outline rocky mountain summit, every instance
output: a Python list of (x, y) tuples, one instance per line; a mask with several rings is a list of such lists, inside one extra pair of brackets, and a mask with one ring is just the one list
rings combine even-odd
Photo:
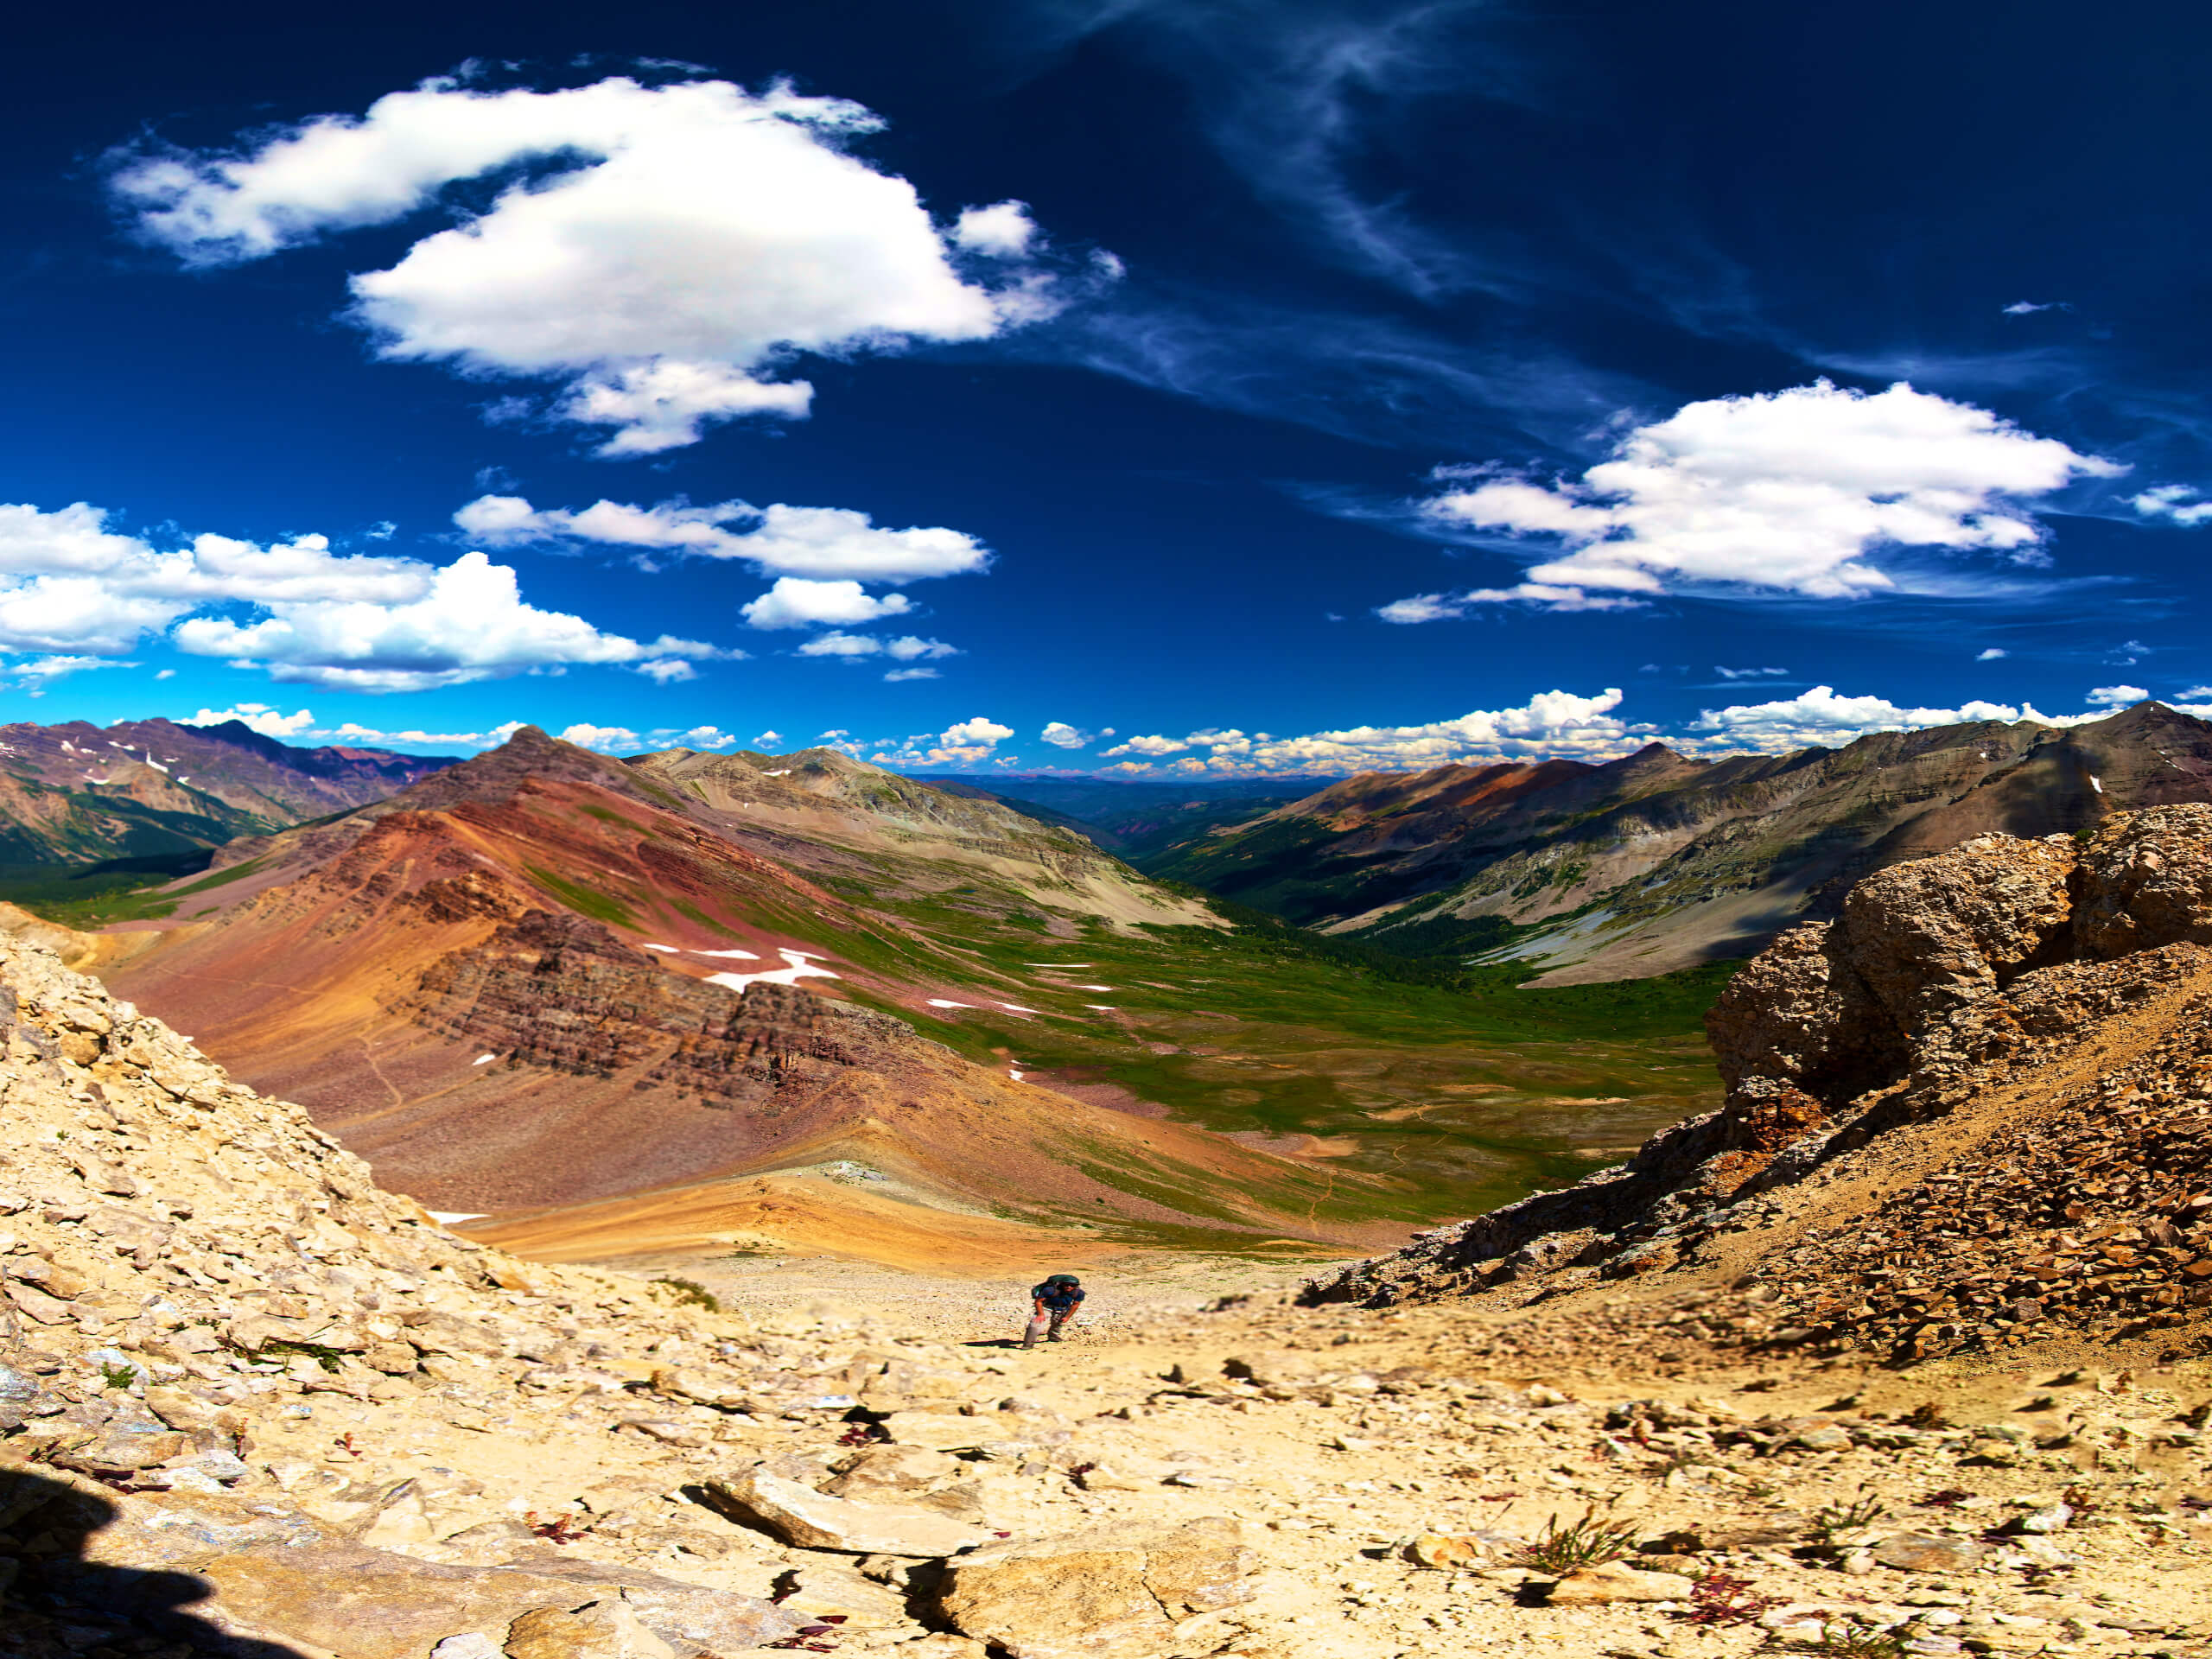
[(1313, 1289), (1314, 1298), (1384, 1303), (1547, 1281), (1543, 1293), (1728, 1261), (1780, 1293), (1753, 1336), (1846, 1349), (1871, 1345), (1904, 1359), (2066, 1338), (2143, 1338), (2154, 1349), (2185, 1354), (2212, 1340), (2212, 807), (2190, 804), (2115, 815), (2092, 835), (2029, 840), (1992, 835), (1866, 878), (1845, 899), (1839, 918), (1789, 931), (1733, 978), (1707, 1021), (1729, 1095), (1720, 1110), (1662, 1132), (1626, 1163), (1471, 1221), (1430, 1232), (1403, 1254), (1362, 1264)]

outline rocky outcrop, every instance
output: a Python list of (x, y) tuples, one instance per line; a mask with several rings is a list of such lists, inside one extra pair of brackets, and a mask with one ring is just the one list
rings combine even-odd
[[(2139, 1258), (2143, 1272), (2118, 1299), (2143, 1319), (2164, 1319), (2211, 1300), (2212, 1257), (2197, 1274), (2189, 1229), (2212, 1205), (2188, 1207), (2195, 1107), (2186, 1104), (2212, 1036), (2190, 988), (2212, 964), (2212, 807), (2187, 803), (2116, 816), (2092, 836), (2028, 841), (1992, 835), (1866, 878), (1847, 894), (1838, 919), (1789, 931), (1734, 977), (1707, 1019), (1728, 1096), (1720, 1110), (1655, 1135), (1627, 1164), (1421, 1237), (1400, 1255), (1362, 1263), (1308, 1287), (1309, 1300), (1389, 1301), (1463, 1293), (1571, 1269), (1624, 1277), (1678, 1263), (1761, 1211), (1770, 1195), (1894, 1150), (1898, 1135), (2015, 1084), (2032, 1121), (1987, 1169), (1935, 1191), (1972, 1197), (1981, 1234), (1998, 1216), (2020, 1230), (2020, 1259), (2082, 1260), (2081, 1241), (2053, 1246), (2033, 1224), (2080, 1225), (2093, 1208), (2045, 1202), (2067, 1166), (2094, 1148), (2140, 1177), (2105, 1187), (2126, 1210), (2107, 1230), (2177, 1255)], [(2166, 1047), (2144, 1066), (2141, 1085), (2179, 1103), (2164, 1155), (2101, 1112), (2109, 1090), (2066, 1092), (2040, 1082), (2139, 1009), (2168, 1007)], [(1929, 1191), (1898, 1198), (1896, 1221), (1868, 1232), (1893, 1248), (1917, 1236), (1931, 1271), (1940, 1268), (1943, 1247), (1928, 1243)], [(1898, 1340), (1911, 1323), (1878, 1297), (1832, 1307), (1815, 1294), (1804, 1304), (1827, 1317), (1853, 1309), (1870, 1336)], [(2094, 1315), (2106, 1300), (2034, 1295), (2031, 1268), (2014, 1295), (2039, 1319)], [(1867, 1271), (1869, 1248), (1827, 1253)]]
[(798, 987), (758, 982), (740, 991), (671, 972), (598, 924), (570, 914), (531, 909), (480, 944), (455, 951), (432, 964), (401, 1010), (430, 1031), (488, 1048), (509, 1062), (601, 1077), (642, 1065), (644, 1078), (721, 1109), (761, 1108), (785, 1087), (814, 1088), (842, 1070), (868, 1065), (886, 1067), (950, 1053), (890, 1016), (820, 998)]

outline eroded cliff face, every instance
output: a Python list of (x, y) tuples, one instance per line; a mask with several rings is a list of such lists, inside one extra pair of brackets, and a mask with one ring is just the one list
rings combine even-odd
[[(2212, 807), (2185, 804), (2117, 816), (2086, 840), (1990, 836), (1866, 878), (1849, 893), (1838, 920), (1792, 929), (1736, 976), (1707, 1019), (1728, 1095), (1723, 1109), (1656, 1135), (1629, 1163), (1424, 1237), (1407, 1251), (1356, 1267), (1308, 1291), (1313, 1300), (1381, 1302), (1467, 1293), (1542, 1275), (1626, 1277), (1711, 1258), (1727, 1235), (1769, 1227), (1793, 1211), (1801, 1227), (1770, 1241), (1811, 1336), (1896, 1344), (1913, 1354), (2111, 1319), (2157, 1330), (2198, 1324), (2212, 1302)], [(2106, 1277), (2080, 1272), (2088, 1243), (2119, 1238), (2132, 1245)], [(1857, 1182), (1859, 1196), (1825, 1209), (1804, 1190), (1840, 1194)], [(2089, 1166), (2107, 1172), (2092, 1187), (2074, 1177)]]
[(763, 1110), (781, 1090), (817, 1088), (842, 1069), (861, 1066), (895, 1071), (906, 1066), (957, 1061), (957, 1056), (892, 1018), (848, 1005), (832, 1003), (796, 986), (757, 982), (738, 990), (667, 971), (647, 953), (630, 948), (594, 921), (535, 908), (506, 923), (486, 940), (443, 956), (423, 974), (416, 995), (400, 1006), (417, 1024), (450, 1038), (481, 1045), (505, 1062), (601, 1077), (641, 1067), (640, 1084), (665, 1085), (707, 1107)]

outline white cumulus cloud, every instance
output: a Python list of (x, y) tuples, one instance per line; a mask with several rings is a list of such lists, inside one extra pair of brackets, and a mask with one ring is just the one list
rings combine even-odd
[(906, 635), (884, 641), (870, 636), (849, 634), (835, 631), (817, 636), (798, 647), (796, 654), (809, 657), (833, 657), (850, 659), (886, 655), (902, 662), (939, 658), (960, 654), (957, 648), (937, 640)]
[(45, 678), (123, 654), (158, 632), (192, 654), (226, 656), (270, 670), (275, 678), (370, 690), (411, 690), (575, 664), (623, 664), (665, 682), (692, 676), (691, 661), (741, 654), (680, 639), (643, 644), (602, 632), (579, 618), (537, 610), (521, 601), (513, 571), (473, 553), (443, 569), (413, 557), (340, 554), (319, 534), (264, 545), (216, 534), (198, 534), (171, 548), (113, 528), (106, 511), (79, 502), (52, 512), (25, 504), (0, 505), (0, 648), (43, 653), (38, 662), (6, 671)]
[(2018, 705), (1970, 700), (1955, 708), (1902, 706), (1878, 696), (1838, 696), (1832, 686), (1815, 686), (1800, 696), (1763, 703), (1703, 710), (1692, 730), (1715, 735), (1688, 739), (1680, 747), (1705, 752), (1751, 751), (1779, 754), (1812, 745), (1836, 747), (1874, 732), (1907, 730), (1976, 721), (2031, 721), (2056, 726), (2075, 725), (2105, 717), (2105, 709), (2077, 715), (2048, 715), (2024, 701)]
[(1987, 647), (1976, 655), (1975, 661), (1983, 662), (2002, 659), (2007, 657), (2009, 653), (2004, 648), (1995, 647)]
[(268, 704), (240, 703), (219, 711), (203, 708), (192, 716), (178, 716), (179, 724), (207, 726), (238, 721), (259, 734), (283, 741), (315, 731), (315, 722), (311, 711), (302, 709), (287, 716)]
[(1208, 753), (1173, 763), (1173, 770), (1233, 775), (1265, 775), (1419, 769), (1455, 762), (1556, 755), (1600, 760), (1627, 752), (1649, 741), (1654, 728), (1630, 725), (1613, 714), (1624, 699), (1623, 690), (1613, 687), (1591, 697), (1557, 690), (1536, 695), (1519, 708), (1474, 712), (1452, 719), (1408, 726), (1362, 726), (1286, 738), (1232, 728), (1197, 730), (1180, 739), (1158, 735), (1136, 738), (1103, 752), (1107, 758), (1126, 754), (1150, 759), (1122, 762), (1120, 771), (1149, 767), (1157, 758), (1200, 747)]
[(971, 251), (1001, 257), (1014, 257), (1027, 253), (1039, 232), (1029, 213), (1027, 203), (1008, 200), (986, 207), (965, 209), (957, 218), (951, 234), (955, 245)]
[(342, 723), (333, 731), (316, 731), (306, 734), (335, 739), (341, 743), (355, 745), (398, 744), (412, 747), (436, 747), (485, 748), (503, 745), (526, 722), (510, 721), (482, 732), (434, 733), (417, 728), (392, 731), (372, 728), (351, 721)]
[(878, 170), (852, 151), (852, 143), (883, 124), (859, 105), (774, 86), (758, 94), (718, 79), (650, 86), (618, 76), (565, 91), (478, 90), (443, 79), (377, 99), (364, 116), (327, 114), (249, 138), (231, 152), (143, 149), (121, 161), (111, 185), (145, 235), (199, 266), (242, 263), (358, 227), (392, 224), (424, 211), (464, 181), (510, 176), (486, 208), (416, 239), (394, 266), (353, 276), (353, 312), (388, 359), (441, 361), (469, 376), (551, 379), (566, 385), (552, 411), (563, 419), (613, 429), (601, 454), (642, 455), (696, 442), (707, 423), (748, 415), (804, 416), (812, 393), (806, 381), (777, 378), (793, 354), (896, 350), (916, 342), (978, 340), (1054, 310), (1058, 302), (1046, 272), (1022, 258), (1036, 235), (1018, 202), (972, 209), (942, 228), (906, 181)]
[(605, 727), (587, 723), (576, 723), (569, 726), (558, 734), (561, 740), (582, 747), (608, 753), (633, 753), (645, 747), (645, 741), (635, 730), (620, 727)]
[(593, 664), (637, 666), (664, 659), (713, 658), (723, 654), (708, 644), (664, 637), (645, 644), (601, 631), (578, 616), (537, 609), (522, 600), (512, 569), (493, 564), (481, 553), (468, 553), (429, 575), (427, 592), (414, 603), (386, 604), (338, 599), (267, 601), (264, 620), (244, 624), (225, 617), (196, 617), (178, 624), (170, 636), (181, 651), (247, 662), (280, 680), (372, 692), (421, 690), (572, 664)]
[(2151, 695), (2145, 688), (2125, 685), (2114, 685), (2094, 688), (2088, 693), (2085, 701), (2093, 705), (2107, 708), (2126, 707), (2147, 700)]
[[(1014, 734), (1014, 728), (979, 715), (951, 725), (940, 733), (887, 744), (870, 758), (878, 764), (914, 766), (969, 766), (993, 760), (998, 744)], [(849, 751), (854, 747), (840, 742), (831, 746)], [(1003, 762), (1007, 757), (995, 757)]]
[(740, 608), (749, 626), (763, 630), (862, 625), (905, 613), (915, 608), (906, 594), (894, 593), (878, 597), (868, 594), (857, 580), (822, 581), (787, 576), (778, 579), (770, 590)]
[(2212, 500), (2193, 499), (2200, 493), (2191, 486), (2169, 484), (2145, 491), (2129, 499), (2129, 505), (2145, 517), (2164, 518), (2183, 526), (2193, 526), (2212, 520)]
[(886, 683), (895, 683), (941, 678), (940, 671), (929, 667), (908, 667), (887, 671), (881, 677)]
[(1899, 549), (1990, 553), (2018, 563), (2043, 563), (2044, 530), (2027, 505), (2082, 476), (2113, 477), (2126, 467), (2025, 432), (1984, 410), (1897, 385), (1868, 395), (1822, 382), (1775, 393), (1691, 403), (1664, 421), (1634, 429), (1579, 480), (1543, 483), (1496, 477), (1428, 499), (1421, 510), (1440, 526), (1544, 539), (1553, 550), (1516, 587), (1418, 596), (1382, 608), (1386, 620), (1411, 623), (1462, 614), (1471, 607), (1516, 601), (1560, 611), (1637, 602), (1669, 593), (1783, 594), (1830, 600), (1957, 585), (1960, 578), (1917, 574), (1885, 555)]
[(1097, 734), (1060, 721), (1046, 723), (1039, 735), (1042, 741), (1057, 747), (1071, 750), (1085, 747), (1101, 737), (1113, 735), (1111, 728)]
[(548, 541), (591, 543), (747, 562), (764, 575), (902, 582), (986, 570), (992, 556), (975, 537), (949, 528), (879, 528), (865, 512), (847, 509), (772, 505), (761, 509), (738, 500), (699, 507), (675, 500), (646, 507), (602, 499), (581, 511), (537, 508), (525, 498), (492, 494), (470, 501), (453, 515), (455, 524), (486, 546), (507, 546)]

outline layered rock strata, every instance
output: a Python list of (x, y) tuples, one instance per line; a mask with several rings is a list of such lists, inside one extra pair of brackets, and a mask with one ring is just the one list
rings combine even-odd
[(482, 1045), (508, 1062), (603, 1077), (641, 1065), (647, 1083), (667, 1084), (710, 1107), (758, 1109), (786, 1085), (814, 1086), (844, 1068), (953, 1057), (897, 1020), (850, 1005), (833, 1004), (798, 987), (758, 982), (741, 991), (667, 971), (650, 956), (625, 944), (600, 924), (571, 915), (531, 909), (485, 941), (442, 957), (421, 976), (417, 995), (401, 1006), (416, 1023), (454, 1039)]

